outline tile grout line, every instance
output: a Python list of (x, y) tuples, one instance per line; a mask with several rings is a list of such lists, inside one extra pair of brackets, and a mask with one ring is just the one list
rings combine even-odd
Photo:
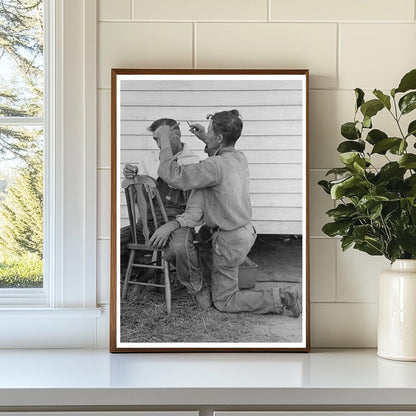
[(340, 43), (341, 39), (340, 32), (341, 28), (340, 27), (340, 23), (337, 23), (337, 28), (336, 39), (337, 45), (336, 64), (337, 84), (336, 83), (337, 90), (339, 89), (340, 85), (340, 72), (341, 64), (340, 60), (341, 54), (341, 47)]
[(196, 45), (197, 37), (196, 39), (197, 33), (196, 35), (197, 29), (197, 23), (195, 22), (193, 22), (192, 29), (192, 68), (196, 69), (197, 67), (197, 62)]
[(337, 254), (338, 252), (337, 247), (340, 242), (339, 240), (336, 240), (336, 244), (334, 244), (334, 250), (335, 270), (335, 274), (334, 279), (335, 277), (334, 288), (334, 302), (337, 303), (338, 303), (338, 297), (337, 293), (338, 289), (338, 258)]
[(386, 20), (372, 21), (374, 20), (366, 21), (362, 21), (346, 20), (344, 21), (336, 20), (270, 20), (269, 22), (267, 18), (265, 19), (253, 19), (249, 20), (245, 19), (204, 20), (178, 19), (97, 19), (98, 23), (163, 23), (171, 24), (180, 23), (209, 23), (213, 24), (218, 23), (245, 23), (249, 24), (264, 23), (274, 23), (297, 24), (313, 25), (318, 24), (332, 25), (339, 24), (370, 25), (383, 25), (387, 24), (394, 25), (414, 25), (414, 20), (402, 20), (392, 21)]
[[(336, 244), (334, 245), (335, 253), (334, 252), (335, 260), (335, 302), (339, 302), (338, 290), (339, 286), (339, 259), (338, 255), (340, 252), (339, 250), (341, 246), (341, 238), (339, 235), (336, 239)], [(337, 205), (335, 199), (333, 202), (333, 208), (336, 208)]]
[(271, 20), (271, 0), (268, 0), (267, 3), (267, 22), (270, 22)]
[[(312, 92), (323, 92), (321, 91), (328, 92), (349, 92), (353, 91), (354, 87), (350, 87), (352, 88), (310, 88), (309, 91)], [(101, 86), (97, 87), (97, 91), (106, 91), (111, 92), (111, 87), (103, 86), (99, 87)], [(364, 87), (362, 88), (364, 92), (372, 92), (374, 88), (372, 87), (368, 87), (366, 88)], [(383, 89), (388, 90), (388, 86), (381, 89)]]
[(134, 17), (133, 10), (133, 4), (134, 0), (130, 0), (130, 20), (133, 21), (133, 15)]
[(311, 304), (330, 305), (338, 306), (341, 305), (377, 305), (378, 303), (377, 301), (371, 302), (373, 301), (342, 301), (338, 302), (324, 301), (310, 301)]

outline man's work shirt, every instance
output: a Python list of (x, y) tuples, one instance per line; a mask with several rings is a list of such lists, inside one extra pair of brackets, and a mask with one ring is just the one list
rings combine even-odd
[[(161, 178), (173, 187), (184, 190), (201, 190), (194, 192), (188, 202), (187, 209), (188, 213), (183, 220), (188, 222), (186, 226), (196, 221), (197, 216), (203, 216), (203, 222), (210, 227), (218, 227), (224, 230), (233, 230), (248, 224), (252, 216), (249, 189), (249, 172), (247, 160), (244, 154), (233, 147), (225, 147), (218, 150), (215, 155), (196, 164), (181, 166), (169, 148), (162, 149), (160, 153), (160, 163), (158, 173)], [(179, 219), (181, 225), (186, 224)]]
[[(151, 176), (153, 178), (158, 178), (158, 169), (160, 161), (160, 157), (159, 156), (160, 150), (156, 150), (149, 152), (150, 154), (147, 158), (139, 163), (138, 168), (138, 174)], [(185, 165), (199, 162), (200, 158), (190, 149), (188, 144), (183, 143), (183, 147), (181, 151), (174, 155), (177, 159), (179, 165)]]
[[(174, 219), (177, 215), (182, 214), (185, 210), (186, 204), (190, 193), (177, 188), (172, 187), (161, 178), (159, 176), (156, 180), (158, 189), (162, 199), (166, 213), (169, 219)], [(190, 150), (188, 144), (183, 144), (182, 151), (178, 152), (175, 157), (179, 166), (198, 163), (200, 159), (197, 155)], [(151, 158), (140, 163), (138, 167), (138, 173), (156, 178), (157, 176), (157, 170), (159, 163), (159, 159)], [(158, 221), (163, 224), (163, 221), (161, 213), (157, 212)]]

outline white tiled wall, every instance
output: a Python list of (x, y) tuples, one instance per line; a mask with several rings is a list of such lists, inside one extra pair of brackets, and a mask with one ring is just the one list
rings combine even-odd
[[(370, 347), (376, 345), (377, 295), (377, 275), (381, 269), (388, 267), (388, 262), (381, 257), (371, 257), (356, 251), (341, 252), (338, 240), (326, 238), (320, 229), (326, 219), (324, 212), (334, 205), (315, 183), (324, 177), (325, 170), (338, 164), (336, 148), (340, 139), (339, 128), (341, 123), (352, 120), (354, 113), (354, 87), (362, 87), (369, 95), (374, 88), (387, 89), (397, 86), (400, 77), (410, 69), (416, 67), (416, 47), (415, 0), (315, 0), (193, 0), (99, 0), (98, 45), (98, 70), (99, 74), (98, 97), (99, 120), (98, 177), (99, 203), (98, 222), (98, 298), (103, 305), (109, 301), (110, 159), (110, 71), (111, 67), (177, 68), (309, 68), (311, 85), (310, 96), (310, 119), (311, 305), (311, 335), (313, 347)], [(386, 115), (375, 120), (381, 128), (389, 128), (391, 122)]]

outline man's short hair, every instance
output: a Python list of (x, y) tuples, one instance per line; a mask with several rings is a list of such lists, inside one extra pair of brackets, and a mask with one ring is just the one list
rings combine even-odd
[(172, 127), (176, 125), (177, 125), (174, 130), (176, 129), (180, 130), (179, 127), (178, 123), (176, 120), (168, 118), (160, 118), (162, 119), (155, 120), (147, 129), (148, 131), (153, 132), (158, 128), (161, 126), (166, 125)]
[(234, 109), (233, 110), (227, 111), (218, 112), (212, 115), (209, 115), (207, 118), (212, 120), (212, 128), (215, 134), (221, 134), (223, 137), (225, 145), (233, 145), (238, 139), (241, 135), (243, 124), (241, 117), (238, 110)]

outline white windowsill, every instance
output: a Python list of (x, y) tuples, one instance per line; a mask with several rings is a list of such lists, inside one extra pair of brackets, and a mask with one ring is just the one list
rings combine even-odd
[(6, 407), (16, 409), (26, 407), (32, 409), (44, 407), (62, 409), (66, 406), (76, 406), (80, 408), (91, 406), (109, 407), (133, 406), (137, 409), (147, 406), (193, 406), (197, 408), (209, 406), (271, 406), (275, 409), (303, 406), (332, 409), (349, 406), (355, 406), (370, 409), (410, 407), (416, 410), (416, 363), (395, 362), (377, 358), (375, 350), (316, 350), (311, 353), (240, 353), (186, 354), (174, 353), (111, 354), (104, 350), (4, 350), (0, 351), (0, 411)]
[[(0, 311), (0, 348), (20, 348), (24, 349), (37, 348), (96, 348), (107, 344), (106, 339), (108, 312), (105, 306), (98, 308), (85, 308), (79, 307), (54, 308), (30, 306), (1, 306)], [(0, 378), (2, 372), (0, 365)]]
[(46, 317), (51, 316), (80, 317), (92, 317), (97, 318), (101, 316), (102, 310), (101, 308), (56, 308), (40, 307), (28, 305), (26, 306), (0, 306), (0, 317), (9, 316), (16, 316), (23, 317), (25, 316), (33, 318)]

